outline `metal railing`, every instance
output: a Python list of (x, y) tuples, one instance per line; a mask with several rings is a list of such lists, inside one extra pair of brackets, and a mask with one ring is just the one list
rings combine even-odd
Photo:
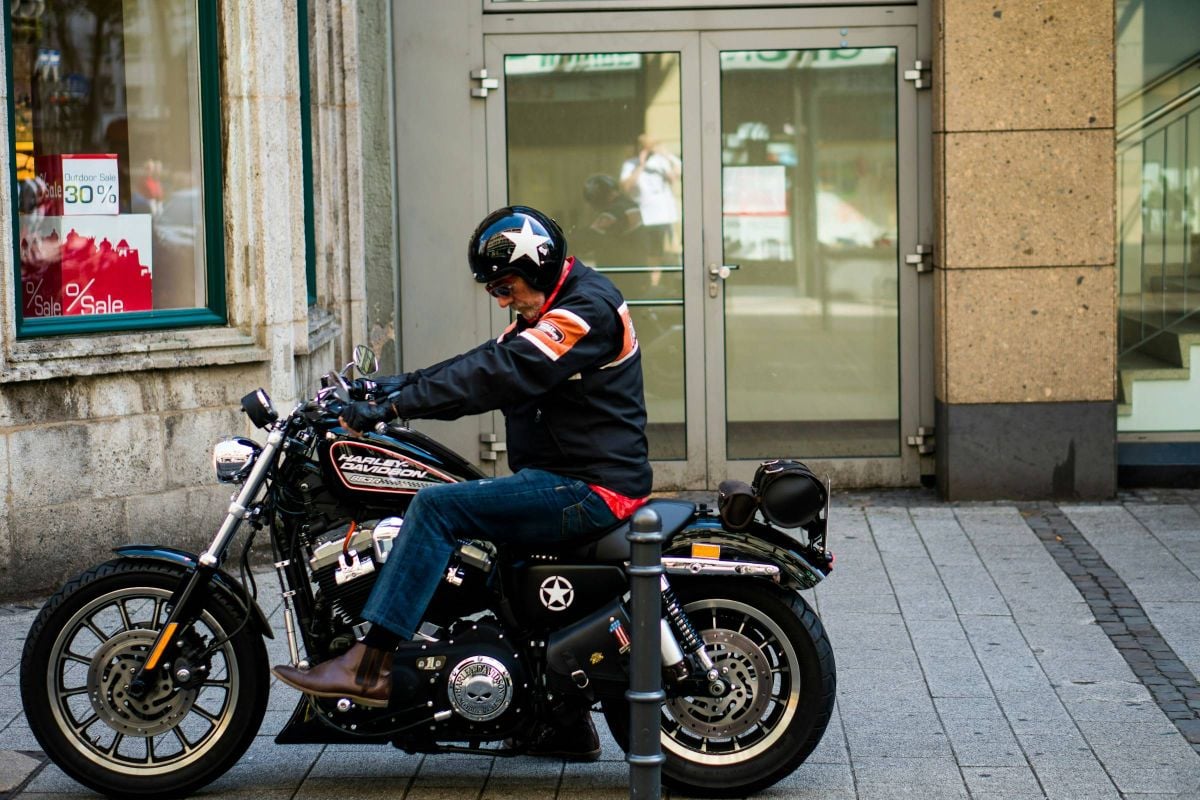
[(1119, 354), (1133, 353), (1152, 339), (1200, 315), (1200, 87), (1181, 85), (1179, 94), (1165, 103), (1156, 102), (1145, 116), (1121, 129), (1117, 137), (1118, 262), (1120, 275)]

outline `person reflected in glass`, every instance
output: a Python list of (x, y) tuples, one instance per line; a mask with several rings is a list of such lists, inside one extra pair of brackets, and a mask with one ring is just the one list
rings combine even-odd
[(634, 155), (623, 163), (620, 174), (620, 189), (628, 194), (637, 204), (640, 211), (648, 245), (647, 262), (656, 265), (663, 265), (677, 258), (674, 231), (680, 217), (676, 193), (676, 187), (681, 175), (681, 160), (647, 132), (637, 138)]
[(640, 208), (628, 195), (622, 192), (616, 179), (606, 174), (595, 174), (584, 182), (583, 196), (594, 216), (584, 234), (582, 246), (588, 250), (596, 266), (630, 266), (644, 263), (647, 253), (646, 230), (643, 225)]

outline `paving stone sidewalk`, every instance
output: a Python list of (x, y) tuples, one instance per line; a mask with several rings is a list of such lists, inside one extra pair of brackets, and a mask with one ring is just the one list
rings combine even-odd
[[(838, 564), (831, 578), (810, 594), (831, 636), (838, 664), (838, 701), (834, 719), (819, 749), (792, 776), (759, 797), (861, 800), (968, 798), (975, 800), (1200, 799), (1200, 688), (1200, 495), (1193, 493), (1127, 495), (1119, 502), (1091, 505), (1009, 504), (952, 505), (939, 503), (923, 491), (841, 495), (829, 529)], [(609, 738), (600, 763), (583, 765), (525, 759), (410, 756), (388, 747), (277, 746), (271, 741), (297, 700), (295, 693), (276, 685), (261, 734), (242, 761), (201, 796), (240, 798), (507, 798), (627, 798), (627, 766)], [(20, 711), (17, 667), (22, 639), (36, 611), (32, 604), (0, 606), (0, 798), (93, 797), (42, 758)], [(278, 602), (263, 597), (277, 632), (281, 626)], [(285, 660), (281, 637), (268, 644), (274, 660)]]

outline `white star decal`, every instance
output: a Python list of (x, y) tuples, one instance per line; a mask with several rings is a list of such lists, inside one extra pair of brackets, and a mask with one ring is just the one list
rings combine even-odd
[(509, 260), (509, 264), (524, 256), (529, 257), (536, 265), (541, 266), (541, 256), (537, 248), (542, 244), (550, 239), (550, 237), (540, 236), (532, 232), (529, 220), (525, 218), (521, 232), (502, 232), (503, 236), (509, 239), (513, 244), (513, 250)]
[(540, 594), (542, 603), (548, 610), (555, 611), (565, 610), (574, 600), (574, 590), (572, 584), (566, 579), (560, 576), (552, 576), (541, 583)]

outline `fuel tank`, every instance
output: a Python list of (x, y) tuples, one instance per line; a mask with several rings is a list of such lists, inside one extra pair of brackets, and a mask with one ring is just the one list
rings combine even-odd
[(326, 488), (344, 502), (360, 506), (394, 509), (398, 503), (405, 505), (419, 489), (432, 485), (482, 478), (484, 474), (460, 456), (424, 434), (403, 427), (390, 427), (386, 433), (368, 433), (359, 438), (350, 436), (345, 428), (332, 429), (318, 447), (318, 456)]

